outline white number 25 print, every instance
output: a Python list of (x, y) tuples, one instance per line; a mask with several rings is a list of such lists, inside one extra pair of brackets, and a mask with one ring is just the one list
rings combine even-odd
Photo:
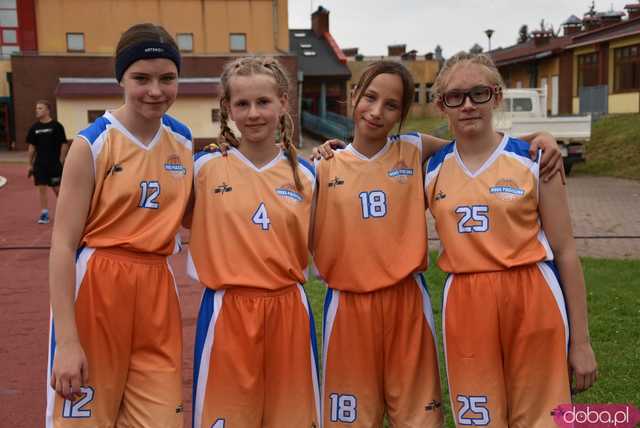
[(472, 205), (470, 206), (458, 206), (455, 211), (460, 217), (458, 223), (458, 232), (461, 233), (488, 232), (489, 228), (488, 206), (484, 205)]

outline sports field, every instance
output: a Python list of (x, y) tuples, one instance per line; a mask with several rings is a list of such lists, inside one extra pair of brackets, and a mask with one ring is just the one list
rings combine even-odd
[[(38, 212), (37, 193), (25, 176), (26, 165), (0, 163), (0, 175), (8, 178), (8, 184), (0, 189), (0, 330), (2, 334), (0, 341), (0, 427), (30, 428), (43, 426), (45, 403), (45, 384), (49, 317), (47, 267), (51, 225), (43, 226), (35, 223)], [(608, 260), (587, 258), (582, 260), (587, 282), (590, 311), (591, 333), (600, 368), (600, 379), (591, 390), (577, 396), (575, 401), (594, 403), (631, 403), (640, 406), (640, 287), (640, 260)], [(172, 258), (182, 302), (184, 330), (184, 389), (186, 427), (190, 427), (190, 391), (195, 320), (201, 292), (201, 288), (185, 276), (185, 253)], [(437, 325), (439, 329), (441, 292), (444, 276), (437, 268), (431, 268), (426, 276), (432, 298)], [(312, 303), (320, 336), (324, 287), (318, 281), (310, 280), (306, 287)], [(447, 397), (445, 394), (444, 404), (447, 416), (447, 426), (453, 426)], [(441, 365), (442, 380), (446, 395), (444, 371)]]

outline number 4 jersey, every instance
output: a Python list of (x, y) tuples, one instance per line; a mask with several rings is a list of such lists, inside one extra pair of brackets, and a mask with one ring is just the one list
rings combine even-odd
[(389, 138), (385, 146), (373, 157), (367, 158), (350, 145), (346, 149), (336, 152), (333, 158), (317, 163), (318, 193), (314, 230), (314, 260), (321, 276), (334, 289), (356, 292), (369, 292), (394, 285), (411, 274), (426, 269), (427, 239), (424, 194), (422, 189), (421, 140), (420, 134), (405, 134)]
[(460, 273), (497, 271), (553, 258), (551, 250), (541, 226), (538, 209), (538, 183), (539, 163), (530, 159), (528, 143), (505, 136), (493, 153), (476, 172), (471, 173), (463, 163), (453, 141), (429, 159), (425, 181), (425, 188), (429, 207), (436, 221), (436, 228), (442, 243), (442, 252), (438, 262), (439, 267), (447, 272)]
[(287, 156), (282, 152), (266, 165), (258, 168), (237, 149), (231, 148), (225, 157), (218, 152), (212, 153), (201, 152), (196, 155), (194, 178), (195, 205), (193, 215), (188, 263), (188, 274), (213, 290), (236, 286), (275, 290), (305, 282), (305, 270), (308, 264), (308, 237), (311, 205), (315, 183), (314, 168), (299, 157), (298, 173), (303, 189), (296, 188), (292, 170)]
[(131, 251), (169, 255), (176, 251), (178, 247), (176, 235), (182, 219), (192, 185), (192, 148), (191, 133), (187, 127), (168, 115), (162, 116), (162, 123), (157, 133), (149, 144), (145, 146), (122, 125), (111, 113), (107, 112), (88, 127), (79, 133), (79, 137), (91, 146), (95, 185), (82, 242), (86, 246), (95, 248), (120, 247)]

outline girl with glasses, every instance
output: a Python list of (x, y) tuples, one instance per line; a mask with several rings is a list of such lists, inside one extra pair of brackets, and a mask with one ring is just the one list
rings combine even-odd
[(574, 391), (582, 391), (594, 383), (597, 373), (595, 357), (589, 339), (584, 281), (573, 238), (566, 193), (560, 178), (556, 176), (547, 182), (540, 180), (538, 160), (530, 160), (528, 143), (495, 132), (491, 117), (502, 100), (501, 89), (504, 84), (495, 66), (488, 56), (461, 53), (447, 60), (434, 85), (438, 107), (447, 117), (455, 139), (429, 159), (425, 180), (425, 191), (442, 245), (438, 266), (450, 274), (445, 282), (442, 323), (451, 403), (457, 426), (534, 427), (555, 427), (552, 412), (559, 404), (572, 402), (568, 369), (574, 373)]

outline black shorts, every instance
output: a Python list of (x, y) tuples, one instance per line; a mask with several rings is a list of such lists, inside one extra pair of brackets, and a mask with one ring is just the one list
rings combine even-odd
[(61, 178), (62, 172), (62, 165), (58, 162), (52, 162), (50, 163), (41, 163), (43, 164), (36, 163), (33, 168), (33, 173), (35, 185), (46, 185), (52, 187), (56, 187), (60, 185)]

